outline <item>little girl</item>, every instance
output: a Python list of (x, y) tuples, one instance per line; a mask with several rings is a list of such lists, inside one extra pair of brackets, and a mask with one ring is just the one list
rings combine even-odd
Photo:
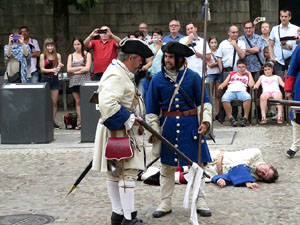
[[(270, 98), (282, 100), (282, 94), (280, 90), (279, 85), (283, 87), (284, 87), (284, 83), (282, 79), (282, 78), (277, 75), (274, 75), (274, 70), (272, 64), (268, 63), (267, 63), (263, 65), (262, 69), (263, 75), (260, 76), (260, 77), (253, 88), (258, 89), (261, 84), (262, 86), (263, 91), (260, 97), (260, 105), (262, 118), (261, 120), (261, 124), (267, 124), (266, 113), (267, 100)], [(277, 105), (278, 112), (277, 124), (281, 124), (283, 123), (282, 114), (283, 109), (282, 105)]]
[(43, 52), (40, 56), (40, 66), (42, 74), (41, 81), (41, 82), (45, 82), (49, 83), (50, 88), (51, 92), (51, 97), (53, 104), (53, 124), (54, 128), (59, 128), (61, 127), (57, 125), (55, 121), (57, 110), (57, 104), (59, 92), (59, 88), (60, 88), (58, 77), (57, 75), (58, 73), (64, 65), (61, 62), (61, 56), (58, 52), (57, 54), (55, 46), (53, 39), (49, 38), (48, 38), (44, 40)]
[(208, 68), (207, 66), (207, 72), (209, 79), (211, 92), (214, 94), (215, 98), (215, 107), (216, 119), (218, 119), (219, 109), (220, 100), (219, 95), (219, 90), (218, 92), (219, 85), (221, 82), (221, 73), (219, 69), (217, 61), (216, 52), (218, 48), (218, 41), (216, 37), (214, 36), (213, 36), (209, 38), (209, 45), (211, 52), (211, 59), (208, 63), (207, 61)]

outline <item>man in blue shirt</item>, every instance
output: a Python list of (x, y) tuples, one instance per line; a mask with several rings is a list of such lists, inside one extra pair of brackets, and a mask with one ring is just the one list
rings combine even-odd
[(261, 36), (254, 33), (255, 27), (252, 21), (248, 21), (244, 23), (244, 31), (245, 35), (242, 36), (237, 40), (245, 42), (246, 46), (246, 57), (245, 57), (247, 64), (247, 70), (251, 72), (253, 77), (255, 81), (258, 79), (260, 70), (262, 65), (262, 63), (258, 55), (261, 49), (263, 44)]
[(176, 20), (172, 20), (171, 22), (170, 20), (169, 26), (170, 34), (164, 37), (163, 39), (163, 43), (167, 43), (171, 41), (174, 41), (179, 42), (179, 40), (183, 37), (185, 36), (179, 33), (180, 27), (180, 22)]

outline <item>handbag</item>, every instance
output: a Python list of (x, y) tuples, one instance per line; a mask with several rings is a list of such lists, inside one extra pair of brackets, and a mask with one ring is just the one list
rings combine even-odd
[(99, 104), (98, 97), (98, 92), (96, 91), (94, 91), (90, 97), (89, 102), (95, 104)]
[(131, 146), (131, 142), (129, 137), (109, 137), (107, 141), (106, 147), (105, 150), (105, 155), (106, 159), (111, 160), (117, 160), (119, 161), (123, 159), (128, 159), (133, 157), (133, 151)]
[(19, 72), (15, 73), (15, 74), (11, 76), (7, 75), (8, 83), (21, 83), (22, 82), (21, 79), (21, 74), (22, 73)]

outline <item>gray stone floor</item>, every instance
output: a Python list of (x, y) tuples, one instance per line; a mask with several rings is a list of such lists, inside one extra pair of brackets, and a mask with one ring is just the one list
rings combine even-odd
[[(73, 183), (92, 158), (93, 144), (89, 143), (80, 144), (80, 131), (69, 131), (62, 129), (54, 131), (56, 140), (51, 144), (35, 145), (0, 145), (0, 216), (6, 215), (35, 213), (49, 215), (55, 217), (53, 224), (84, 225), (108, 225), (110, 218), (110, 203), (106, 191), (104, 175), (91, 171), (78, 187), (70, 196), (66, 197), (66, 194)], [(284, 152), (289, 148), (291, 141), (291, 126), (287, 125), (278, 126), (274, 124), (263, 126), (254, 125), (244, 128), (232, 128), (226, 123), (222, 125), (215, 123), (216, 144), (209, 142), (210, 149), (238, 150), (243, 148), (258, 147), (262, 150), (265, 160), (277, 167), (280, 175), (278, 182), (271, 184), (260, 183), (260, 190), (249, 190), (245, 188), (228, 187), (221, 189), (213, 184), (206, 184), (207, 202), (213, 214), (210, 218), (198, 218), (200, 224), (234, 225), (239, 224), (247, 225), (266, 224), (300, 224), (299, 205), (300, 200), (299, 189), (300, 154), (293, 159), (287, 159)], [(176, 185), (173, 201), (173, 213), (159, 219), (152, 218), (151, 214), (156, 208), (159, 202), (159, 187), (149, 186), (138, 181), (135, 196), (136, 208), (140, 218), (144, 220), (145, 225), (185, 225), (190, 224), (189, 219), (190, 210), (182, 208), (186, 185)], [(235, 130), (236, 134), (232, 144), (222, 134), (226, 133), (233, 134)], [(150, 161), (152, 156), (148, 153)]]

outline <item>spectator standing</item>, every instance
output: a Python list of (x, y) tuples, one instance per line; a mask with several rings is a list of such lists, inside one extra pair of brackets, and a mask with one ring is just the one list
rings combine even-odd
[(148, 70), (149, 73), (151, 78), (157, 73), (160, 71), (161, 71), (161, 62), (163, 54), (162, 50), (161, 49), (162, 45), (165, 44), (162, 39), (162, 30), (158, 28), (155, 28), (152, 33), (152, 43), (150, 46), (154, 54), (153, 58), (152, 59), (152, 65)]
[(228, 39), (224, 40), (221, 42), (217, 51), (216, 55), (218, 58), (218, 63), (220, 70), (220, 71), (227, 72), (236, 71), (237, 69), (236, 63), (239, 58), (243, 59), (246, 55), (246, 50), (245, 52), (246, 47), (245, 42), (241, 41), (238, 41), (238, 33), (239, 31), (237, 26), (233, 25), (231, 25), (228, 30)]
[(19, 30), (15, 29), (14, 28), (9, 36), (8, 44), (4, 46), (4, 60), (6, 67), (6, 71), (4, 77), (5, 81), (9, 83), (26, 83), (30, 80), (31, 76), (30, 71), (30, 65), (31, 53), (30, 49), (28, 45), (24, 43), (24, 39), (23, 35), (20, 35)]
[(260, 74), (260, 70), (262, 65), (263, 65), (259, 57), (259, 52), (261, 51), (262, 45), (262, 40), (261, 36), (254, 33), (255, 28), (253, 23), (252, 21), (248, 21), (244, 23), (244, 33), (246, 34), (238, 38), (239, 41), (243, 41), (246, 45), (246, 57), (245, 57), (247, 64), (247, 69), (252, 75), (255, 81), (257, 80)]
[[(105, 26), (102, 26), (99, 30), (99, 28), (94, 29), (90, 35), (84, 40), (84, 45), (89, 49), (93, 49), (94, 63), (94, 73), (92, 79), (92, 80), (99, 81), (101, 78), (104, 72), (108, 66), (112, 61), (112, 60), (117, 58), (117, 50), (119, 47), (120, 38), (112, 33), (109, 27)], [(100, 39), (98, 40), (93, 40), (91, 39), (95, 37), (100, 35)]]
[(60, 86), (58, 78), (58, 74), (64, 65), (61, 62), (61, 56), (60, 54), (56, 52), (56, 48), (53, 39), (49, 38), (48, 38), (44, 40), (43, 52), (40, 56), (40, 66), (42, 74), (41, 81), (41, 82), (45, 82), (49, 83), (50, 88), (51, 92), (51, 97), (53, 104), (53, 124), (54, 128), (60, 128), (60, 126), (56, 124), (55, 119), (56, 121), (57, 105), (59, 90)]
[[(204, 39), (198, 36), (197, 32), (197, 28), (193, 22), (188, 22), (186, 25), (186, 32), (187, 36), (186, 36), (181, 39), (180, 38), (180, 43), (184, 44), (190, 47), (195, 53), (195, 54), (187, 58), (188, 67), (196, 72), (202, 77), (202, 69), (203, 45)], [(206, 42), (206, 61), (210, 60), (210, 50), (208, 45)]]
[(292, 50), (287, 50), (282, 48), (281, 45), (286, 43), (286, 41), (280, 41), (280, 38), (288, 36), (297, 36), (298, 26), (295, 25), (290, 23), (291, 17), (291, 12), (288, 10), (282, 9), (284, 10), (280, 10), (280, 18), (281, 24), (273, 27), (271, 33), (270, 32), (269, 49), (270, 57), (272, 61), (275, 65), (275, 70), (278, 71), (283, 71), (287, 69), (289, 62), (289, 60), (292, 54)]
[(180, 26), (180, 22), (176, 20), (173, 20), (169, 22), (169, 26), (170, 34), (165, 36), (163, 39), (163, 43), (168, 43), (170, 41), (174, 41), (179, 42), (180, 39), (184, 37), (185, 36), (179, 33), (181, 27)]
[[(75, 52), (71, 54), (68, 56), (67, 67), (67, 71), (70, 76), (69, 87), (75, 100), (76, 106), (76, 112), (79, 119), (81, 122), (80, 103), (80, 85), (84, 82), (82, 81), (86, 81), (90, 80), (90, 70), (92, 58), (90, 53), (84, 50), (84, 47), (83, 40), (79, 38), (74, 38), (72, 42)], [(79, 124), (75, 129), (79, 130), (81, 127), (80, 122)]]
[(40, 78), (40, 74), (38, 61), (40, 54), (40, 48), (37, 40), (30, 37), (30, 33), (28, 28), (27, 26), (23, 26), (19, 29), (24, 38), (24, 43), (29, 45), (32, 54), (31, 55), (31, 62), (30, 67), (31, 77), (31, 81), (32, 83), (36, 83), (39, 82)]
[(207, 72), (210, 84), (210, 88), (212, 93), (214, 94), (215, 100), (215, 109), (216, 119), (219, 119), (219, 106), (220, 102), (219, 95), (219, 85), (221, 82), (221, 73), (219, 68), (218, 65), (216, 54), (218, 47), (218, 41), (216, 37), (214, 36), (213, 36), (209, 38), (209, 45), (211, 52), (210, 57), (210, 61), (207, 62)]
[(148, 43), (151, 39), (151, 35), (148, 34), (148, 28), (147, 24), (143, 22), (143, 24), (142, 22), (139, 26), (139, 31), (143, 32), (144, 36), (144, 39), (142, 39)]
[[(273, 65), (269, 63), (263, 65), (262, 70), (263, 74), (260, 76), (258, 80), (254, 86), (254, 89), (258, 89), (260, 85), (262, 85), (263, 91), (261, 95), (260, 96), (260, 106), (262, 119), (261, 120), (261, 124), (265, 124), (267, 123), (266, 112), (267, 102), (269, 98), (282, 100), (282, 94), (280, 90), (279, 85), (283, 87), (284, 87), (284, 83), (282, 79), (277, 75), (275, 75), (275, 72), (273, 68)], [(282, 105), (277, 105), (278, 112), (277, 124), (281, 124), (283, 123), (282, 114), (283, 109)]]

